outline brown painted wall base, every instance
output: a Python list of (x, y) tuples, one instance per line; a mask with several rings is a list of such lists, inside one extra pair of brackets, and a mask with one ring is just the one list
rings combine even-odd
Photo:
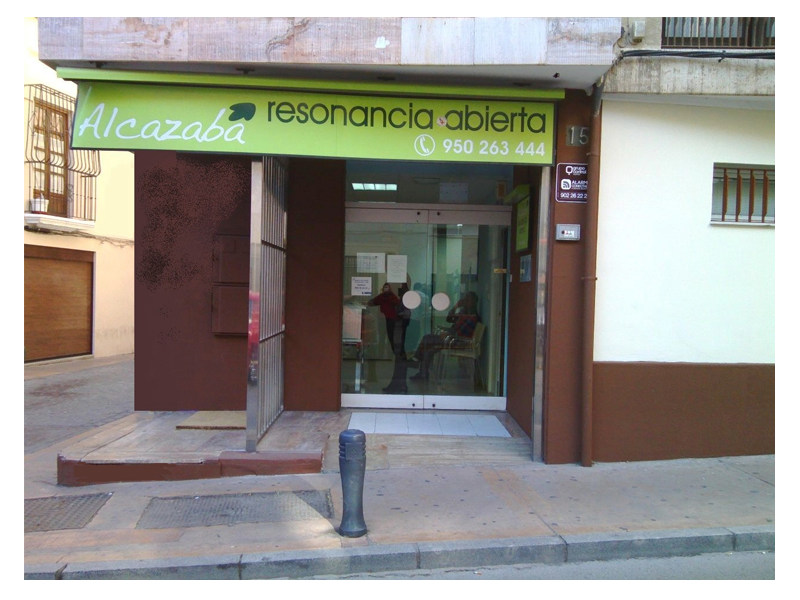
[(773, 454), (775, 450), (775, 366), (771, 364), (626, 363), (596, 362), (594, 366), (594, 459), (603, 462), (673, 459), (678, 458)]
[(230, 451), (220, 453), (219, 458), (210, 458), (201, 462), (169, 462), (161, 463), (141, 462), (95, 463), (72, 459), (59, 455), (57, 463), (57, 479), (60, 486), (79, 486), (118, 482), (153, 481), (173, 481), (199, 479), (213, 479), (223, 477), (236, 477), (246, 475), (268, 475), (320, 473), (322, 466), (322, 452), (295, 452), (273, 451), (250, 453)]
[(290, 161), (289, 172), (287, 226), (286, 334), (284, 403), (286, 411), (339, 411), (341, 402), (342, 283), (343, 275), (346, 161), (294, 158)]
[(270, 475), (319, 473), (321, 471), (323, 455), (321, 451), (313, 452), (262, 451), (254, 453), (229, 451), (221, 453), (219, 459), (221, 477), (235, 477), (247, 475)]
[(57, 462), (57, 480), (59, 485), (66, 486), (80, 486), (106, 483), (144, 481), (171, 481), (216, 478), (220, 478), (220, 469), (218, 461), (214, 458), (204, 462), (186, 463), (90, 463), (72, 459), (59, 455)]
[[(182, 154), (159, 151), (137, 151), (135, 155), (135, 257), (136, 265), (135, 290), (135, 409), (159, 411), (186, 410), (243, 410), (246, 403), (247, 335), (215, 335), (213, 329), (214, 235), (249, 235), (251, 161), (249, 157)], [(247, 312), (242, 310), (240, 330), (247, 331)]]

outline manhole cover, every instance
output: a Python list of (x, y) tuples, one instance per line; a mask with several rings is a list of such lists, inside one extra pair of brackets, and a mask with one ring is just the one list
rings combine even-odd
[(136, 527), (144, 529), (180, 528), (247, 523), (278, 522), (308, 520), (322, 518), (332, 518), (332, 503), (329, 491), (313, 491), (281, 492), (164, 498), (152, 498)]
[(25, 499), (25, 532), (35, 532), (74, 529), (79, 529), (87, 525), (112, 495), (103, 493), (77, 496), (61, 496), (29, 499)]

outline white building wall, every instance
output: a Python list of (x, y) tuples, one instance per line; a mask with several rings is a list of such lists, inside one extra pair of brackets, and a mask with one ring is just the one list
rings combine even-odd
[[(89, 235), (69, 235), (23, 231), (24, 244), (95, 252), (93, 319), (93, 356), (102, 357), (134, 353), (134, 158), (131, 152), (100, 152), (101, 172), (96, 181), (97, 212), (94, 226)], [(36, 18), (26, 17), (24, 21), (25, 45), (24, 84), (43, 84), (75, 97), (77, 85), (58, 78), (54, 70), (41, 63), (38, 59)], [(17, 214), (18, 222), (23, 222), (22, 212), (28, 210), (27, 181), (23, 183), (22, 211)]]
[(599, 213), (595, 361), (635, 361), (725, 363), (775, 363), (775, 227), (739, 225), (710, 225), (713, 163), (775, 164), (774, 111), (743, 110), (606, 100), (603, 109)]

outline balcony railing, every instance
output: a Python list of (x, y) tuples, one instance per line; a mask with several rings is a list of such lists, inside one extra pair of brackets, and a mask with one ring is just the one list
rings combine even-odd
[(99, 152), (90, 150), (74, 150), (69, 147), (71, 125), (75, 102), (74, 98), (59, 91), (40, 84), (26, 86), (26, 103), (27, 123), (25, 145), (25, 175), (28, 204), (24, 211), (84, 221), (96, 221), (96, 178), (100, 171)]
[(775, 17), (664, 17), (662, 21), (662, 48), (675, 48), (766, 49), (775, 47)]

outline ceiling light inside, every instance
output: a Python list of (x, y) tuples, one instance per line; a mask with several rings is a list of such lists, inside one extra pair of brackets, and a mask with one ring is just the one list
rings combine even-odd
[(358, 191), (397, 191), (397, 183), (351, 183), (353, 190)]

